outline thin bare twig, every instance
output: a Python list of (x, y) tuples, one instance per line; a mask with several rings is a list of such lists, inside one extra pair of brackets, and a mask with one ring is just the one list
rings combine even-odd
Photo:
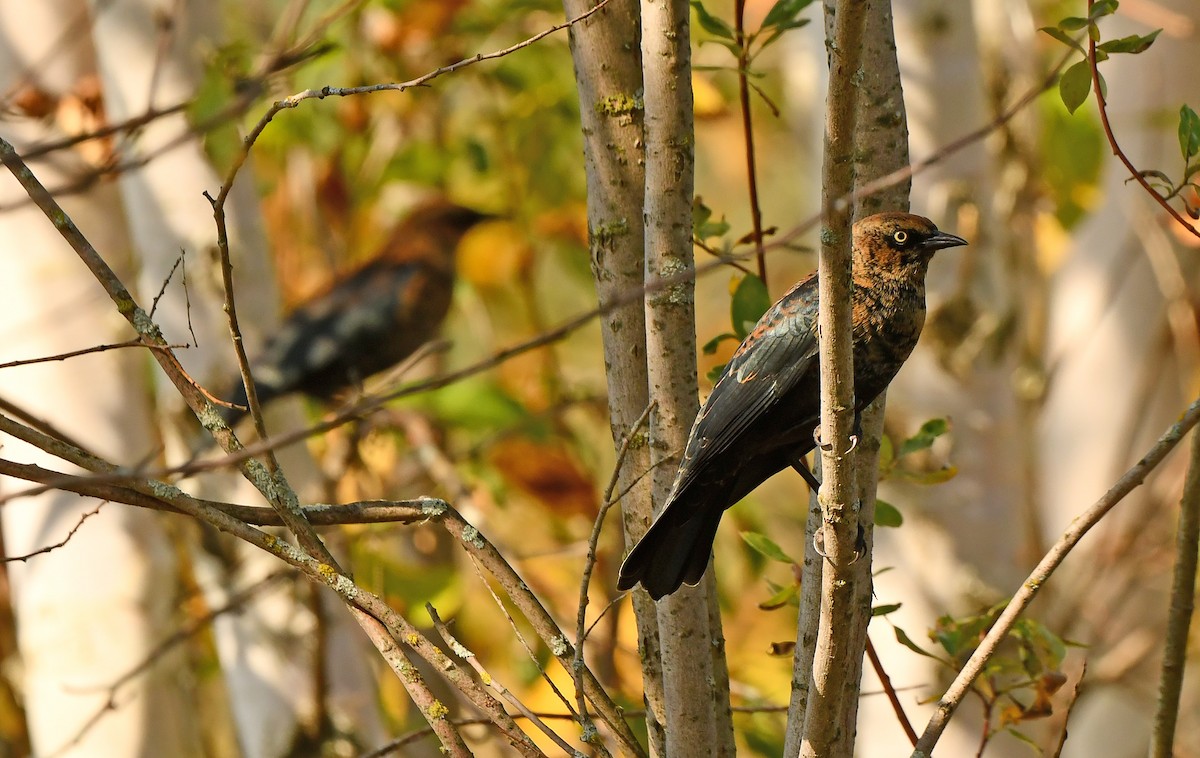
[(46, 546), (32, 552), (19, 556), (5, 557), (0, 562), (7, 563), (15, 561), (24, 562), (35, 556), (45, 554), (64, 546), (71, 540), (81, 527), (83, 523), (93, 516), (95, 516), (108, 501), (101, 501), (93, 510), (83, 513), (79, 520), (62, 540), (54, 544)]
[(62, 361), (88, 354), (127, 348), (145, 348), (153, 350), (164, 350), (187, 349), (191, 345), (148, 345), (138, 340), (129, 340), (124, 342), (103, 344), (38, 358), (22, 359), (0, 363), (0, 369), (5, 369), (51, 362)]
[(737, 76), (739, 91), (739, 105), (741, 113), (750, 209), (753, 228), (753, 238), (758, 276), (766, 287), (767, 281), (766, 256), (764, 248), (761, 212), (758, 195), (757, 177), (748, 76), (748, 68), (750, 64), (750, 47), (744, 27), (745, 0), (735, 0), (734, 18), (735, 22), (735, 41), (739, 49), (737, 71)]
[[(565, 671), (571, 672), (577, 687), (592, 701), (601, 717), (623, 742), (626, 752), (640, 755), (640, 748), (616, 706), (586, 664), (575, 667), (576, 656), (568, 637), (515, 570), (477, 528), (467, 522), (457, 510), (448, 506), (436, 517), (439, 524), (462, 543), (473, 563), (491, 573), (504, 591), (533, 627), (539, 638), (553, 653)], [(434, 443), (428, 426), (411, 417), (404, 420), (406, 434), (419, 453), (428, 472), (446, 489), (463, 498), (469, 497), (469, 489), (457, 474), (452, 463)], [(598, 734), (589, 712), (582, 708), (577, 715), (583, 732), (583, 739), (606, 752), (604, 746), (591, 739)], [(515, 625), (507, 609), (488, 583), (483, 582), (514, 629)], [(570, 711), (571, 705), (539, 666), (539, 671)], [(519, 631), (517, 636), (532, 658), (536, 658)]]
[[(433, 734), (430, 728), (426, 727), (412, 731), (397, 738), (388, 743), (358, 757), (360, 758), (381, 758), (401, 748), (412, 744)], [(492, 726), (492, 721), (482, 718), (463, 718), (451, 720), (455, 726)], [(574, 720), (573, 714), (566, 714), (546, 712), (535, 712), (536, 716), (543, 720)], [(525, 718), (523, 714), (512, 714), (514, 719)]]
[[(289, 570), (279, 570), (269, 574), (253, 584), (235, 593), (223, 607), (214, 609), (184, 626), (160, 642), (138, 663), (106, 687), (108, 694), (103, 705), (83, 723), (73, 737), (50, 755), (55, 756), (64, 753), (81, 742), (107, 713), (120, 707), (117, 701), (118, 693), (126, 684), (147, 671), (171, 649), (202, 631), (220, 616), (240, 609), (257, 594), (280, 579), (296, 572)], [(81, 688), (71, 688), (75, 691), (89, 691)]]
[(589, 540), (580, 585), (580, 591), (576, 621), (576, 641), (573, 670), (576, 688), (577, 706), (581, 714), (587, 714), (586, 702), (583, 692), (582, 674), (585, 662), (584, 653), (584, 645), (588, 630), (586, 626), (586, 610), (589, 603), (589, 591), (590, 581), (596, 562), (597, 547), (604, 521), (609, 510), (619, 499), (614, 495), (626, 457), (635, 440), (640, 440), (640, 444), (646, 444), (645, 438), (640, 434), (655, 406), (653, 402), (648, 404), (643, 412), (629, 429), (617, 453), (612, 475), (605, 491), (604, 500), (598, 511)]
[(152, 319), (158, 309), (157, 307), (177, 269), (179, 268), (183, 261), (185, 253), (181, 248), (180, 252), (170, 270), (164, 279), (159, 291), (153, 299), (151, 304), (151, 308), (149, 314)]
[(1200, 398), (1188, 407), (1179, 420), (1164, 433), (1146, 455), (1126, 472), (1102, 497), (1076, 518), (1025, 581), (938, 702), (936, 710), (918, 741), (912, 758), (928, 758), (956, 709), (985, 665), (995, 653), (999, 645), (1054, 571), (1087, 533), (1094, 526), (1157, 467), (1188, 431), (1200, 421)]

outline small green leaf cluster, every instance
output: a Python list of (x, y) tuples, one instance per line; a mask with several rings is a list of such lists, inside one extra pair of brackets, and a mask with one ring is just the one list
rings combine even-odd
[[(935, 418), (925, 422), (916, 433), (896, 447), (886, 434), (881, 438), (879, 460), (879, 479), (897, 478), (916, 483), (929, 485), (942, 483), (951, 479), (957, 474), (957, 468), (951, 464), (932, 471), (921, 471), (900, 465), (902, 459), (930, 448), (936, 439), (946, 434), (950, 429), (949, 419)], [(877, 527), (900, 527), (903, 522), (903, 516), (895, 506), (877, 498), (874, 522)]]
[(1180, 109), (1177, 133), (1184, 166), (1182, 179), (1178, 182), (1172, 181), (1166, 173), (1153, 169), (1139, 171), (1140, 175), (1158, 190), (1166, 201), (1177, 197), (1181, 200), (1188, 215), (1193, 219), (1200, 219), (1200, 207), (1197, 203), (1197, 197), (1200, 197), (1200, 184), (1195, 179), (1200, 172), (1200, 160), (1195, 160), (1200, 154), (1200, 117), (1189, 105), (1183, 104)]
[(1102, 94), (1107, 98), (1107, 90), (1105, 80), (1098, 70), (1094, 72), (1087, 52), (1078, 39), (1071, 36), (1071, 32), (1087, 29), (1087, 38), (1093, 43), (1097, 43), (1095, 49), (1095, 63), (1107, 60), (1111, 55), (1123, 53), (1139, 54), (1148, 50), (1162, 30), (1158, 29), (1146, 35), (1133, 35), (1100, 43), (1101, 37), (1098, 23), (1100, 19), (1113, 14), (1118, 6), (1118, 0), (1099, 0), (1091, 6), (1087, 17), (1068, 17), (1063, 19), (1054, 27), (1044, 27), (1040, 30), (1080, 53), (1083, 59), (1070, 66), (1059, 79), (1059, 92), (1065, 106), (1072, 114), (1085, 102), (1093, 87), (1093, 74)]
[[(972, 687), (984, 704), (988, 723), (983, 743), (1002, 731), (1028, 743), (1029, 738), (1012, 727), (1022, 722), (1050, 716), (1053, 712), (1052, 697), (1068, 679), (1061, 669), (1067, 648), (1076, 644), (1063, 639), (1035, 619), (1021, 619), (1008, 633), (998, 653), (986, 665)], [(963, 667), (1008, 603), (1002, 602), (979, 613), (956, 618), (948, 615), (939, 618), (927, 637), (941, 649), (935, 652), (919, 646), (902, 628), (894, 627), (896, 641), (914, 653), (934, 660), (957, 673)], [(886, 606), (888, 614), (900, 606)]]
[(809, 19), (799, 19), (799, 15), (813, 0), (777, 0), (765, 17), (758, 31), (743, 34), (741, 40), (735, 29), (726, 22), (708, 11), (700, 0), (691, 0), (691, 6), (696, 12), (697, 21), (702, 29), (712, 37), (712, 41), (725, 47), (744, 64), (748, 64), (764, 50), (779, 39), (787, 31), (805, 26)]
[(799, 564), (776, 543), (768, 537), (758, 532), (744, 531), (740, 536), (753, 551), (768, 560), (788, 565), (792, 570), (793, 581), (783, 586), (767, 579), (766, 582), (772, 596), (758, 605), (761, 610), (773, 610), (787, 606), (798, 607), (798, 597), (800, 586), (800, 573)]

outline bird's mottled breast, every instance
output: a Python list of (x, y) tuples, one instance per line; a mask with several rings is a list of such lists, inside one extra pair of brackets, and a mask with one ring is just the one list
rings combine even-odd
[(856, 277), (852, 303), (852, 320), (854, 327), (856, 389), (860, 401), (868, 402), (885, 388), (911, 353), (918, 341), (926, 315), (925, 303), (924, 266), (916, 272), (897, 271), (891, 276)]

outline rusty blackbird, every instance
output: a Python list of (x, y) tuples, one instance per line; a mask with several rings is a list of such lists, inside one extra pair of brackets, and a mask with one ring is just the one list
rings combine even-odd
[[(695, 585), (706, 571), (721, 514), (778, 471), (794, 466), (815, 486), (802, 458), (815, 447), (814, 433), (819, 423), (819, 372), (817, 326), (818, 294), (816, 275), (801, 280), (765, 313), (728, 362), (695, 420), (665, 507), (622, 563), (617, 588), (630, 589), (640, 582), (654, 600), (677, 590), (683, 583)], [(925, 279), (930, 260), (937, 250), (967, 244), (964, 239), (941, 231), (927, 218), (891, 211), (866, 217), (853, 225), (852, 303), (855, 425), (859, 413), (886, 388), (917, 343), (925, 318)]]
[[(487, 215), (441, 200), (425, 203), (400, 222), (378, 254), (293, 310), (250, 366), (261, 405), (295, 391), (325, 400), (404, 360), (435, 335), (449, 308), (454, 279), (454, 252), (463, 235)], [(232, 403), (244, 407), (248, 400), (239, 376), (232, 384)], [(242, 408), (221, 408), (227, 423), (234, 423), (247, 412)]]

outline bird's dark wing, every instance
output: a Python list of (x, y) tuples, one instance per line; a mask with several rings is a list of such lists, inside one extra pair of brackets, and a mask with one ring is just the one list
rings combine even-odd
[[(815, 370), (817, 362), (816, 316), (817, 312), (816, 279), (810, 276), (795, 286), (763, 316), (735, 353), (700, 412), (691, 432), (674, 490), (678, 493), (684, 491), (709, 464), (732, 447), (757, 423), (763, 421), (769, 414), (788, 410), (779, 407), (780, 400), (794, 390), (805, 375)], [(751, 446), (746, 454), (753, 454)]]
[(251, 363), (261, 400), (265, 390), (269, 398), (299, 389), (317, 395), (329, 395), (390, 365), (376, 365), (386, 352), (384, 347), (393, 334), (410, 330), (404, 311), (411, 306), (411, 279), (420, 273), (418, 267), (374, 264), (364, 268), (324, 293), (307, 302), (287, 317), (259, 357)]

